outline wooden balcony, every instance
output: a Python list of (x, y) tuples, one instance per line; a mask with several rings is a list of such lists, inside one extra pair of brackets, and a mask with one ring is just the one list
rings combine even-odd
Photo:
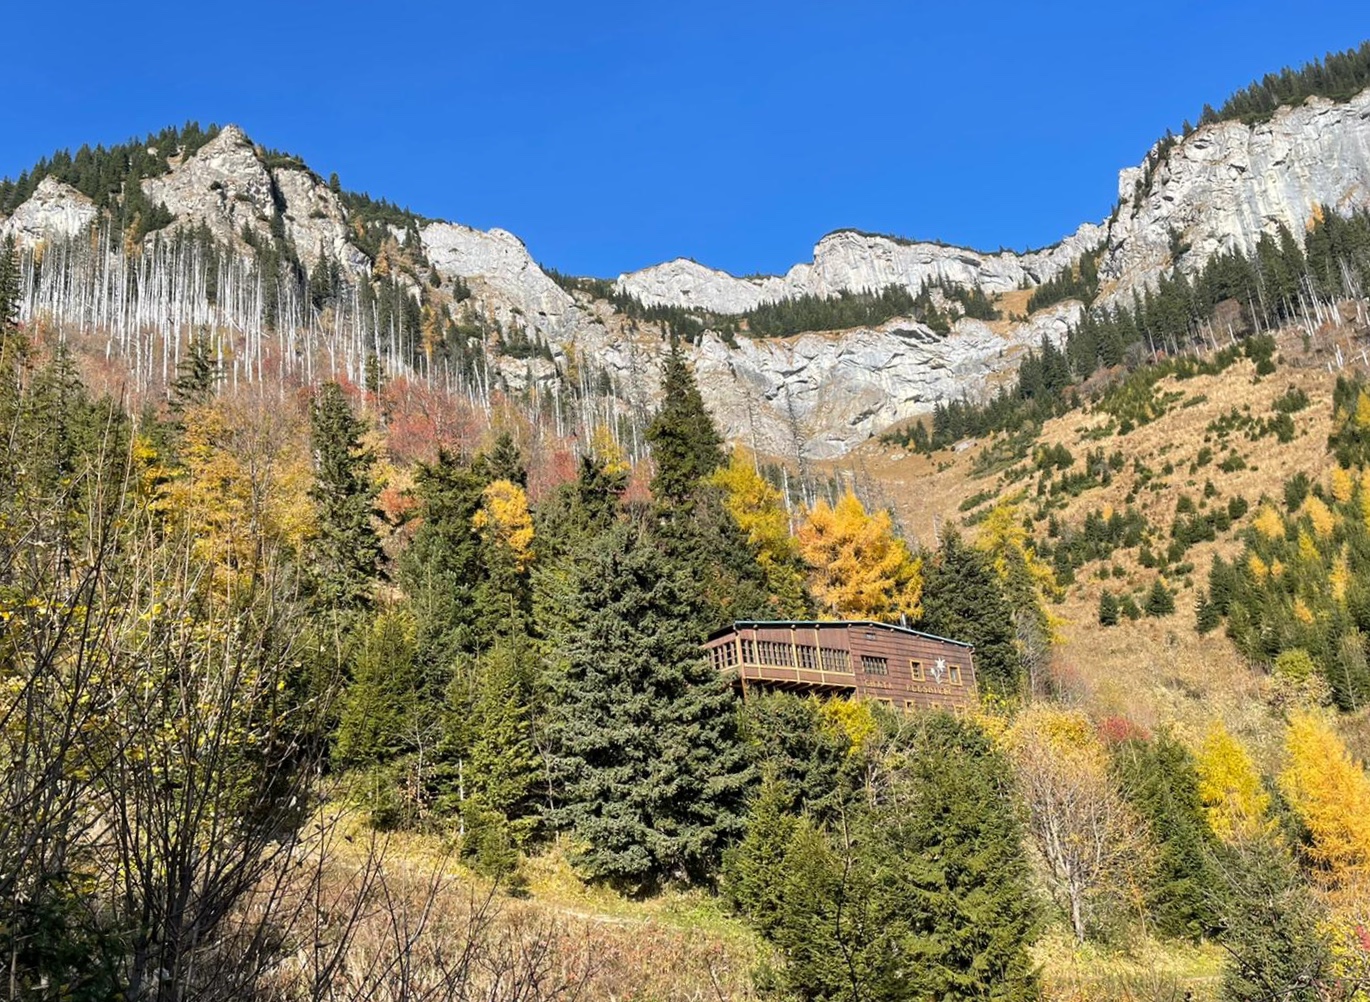
[(804, 668), (797, 665), (783, 666), (744, 663), (733, 667), (745, 686), (749, 681), (784, 689), (808, 690), (819, 689), (834, 691), (854, 691), (856, 687), (856, 675), (852, 672), (834, 671), (817, 668)]

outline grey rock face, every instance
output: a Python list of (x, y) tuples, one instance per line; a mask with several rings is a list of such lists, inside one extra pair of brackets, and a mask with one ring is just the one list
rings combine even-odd
[[(1120, 172), (1118, 214), (1106, 225), (1086, 224), (1052, 248), (1023, 253), (977, 251), (846, 231), (830, 234), (816, 244), (812, 259), (777, 277), (741, 278), (682, 259), (620, 276), (616, 288), (651, 305), (675, 305), (735, 316), (769, 300), (898, 286), (917, 291), (925, 282), (944, 280), (997, 293), (1051, 279), (1101, 242), (1106, 246), (1100, 269), (1105, 303), (1149, 287), (1171, 266), (1171, 233), (1190, 246), (1179, 266), (1196, 271), (1212, 254), (1234, 248), (1250, 252), (1261, 234), (1283, 225), (1298, 234), (1322, 204), (1343, 212), (1370, 207), (1370, 90), (1343, 104), (1313, 99), (1253, 127), (1230, 121), (1201, 128), (1173, 147), (1151, 172), (1149, 187), (1135, 207), (1132, 198), (1144, 166)], [(979, 321), (960, 319), (946, 338), (904, 319), (875, 328), (774, 340), (742, 340), (735, 349), (710, 334), (692, 351), (702, 391), (728, 437), (780, 455), (835, 456), (889, 425), (929, 410), (936, 401), (985, 392), (1044, 336), (1058, 341), (1078, 314), (1079, 304), (1062, 304), (1002, 333)], [(608, 374), (638, 403), (651, 402), (665, 346), (654, 331), (641, 332), (583, 294), (570, 295), (538, 267), (522, 243), (510, 233), (435, 221), (420, 232), (424, 254), (441, 277), (466, 281), (481, 309), (501, 323), (525, 327), (549, 341), (555, 359), (506, 360), (497, 364), (509, 385), (552, 385), (572, 357)], [(231, 126), (167, 174), (142, 183), (148, 199), (165, 204), (180, 226), (203, 225), (244, 252), (243, 228), (265, 237), (278, 210), (302, 258), (311, 266), (327, 255), (355, 274), (367, 273), (371, 262), (354, 244), (346, 212), (337, 196), (309, 170), (267, 167), (241, 129)], [(24, 245), (76, 235), (100, 216), (95, 204), (71, 187), (48, 177), (0, 228)]]
[(826, 236), (816, 245), (812, 262), (795, 265), (785, 275), (746, 280), (682, 259), (620, 276), (616, 284), (618, 290), (647, 304), (702, 308), (720, 314), (742, 314), (762, 303), (808, 295), (831, 296), (844, 291), (878, 291), (894, 285), (916, 292), (927, 282), (945, 281), (965, 286), (979, 286), (990, 295), (1045, 281), (1071, 265), (1081, 253), (1098, 245), (1106, 233), (1101, 225), (1086, 224), (1051, 248), (1020, 254), (1009, 252), (990, 254), (938, 244), (909, 242), (882, 236), (843, 230)]
[(164, 204), (180, 225), (204, 223), (218, 239), (240, 246), (239, 234), (245, 227), (262, 236), (268, 236), (274, 208), (271, 177), (244, 133), (236, 126), (228, 125), (212, 140), (164, 176), (143, 180), (143, 190), (150, 202)]
[(342, 208), (336, 195), (309, 172), (293, 168), (268, 169), (241, 128), (229, 124), (216, 137), (162, 177), (146, 179), (142, 186), (149, 201), (163, 203), (177, 220), (176, 225), (206, 225), (217, 238), (241, 247), (240, 235), (245, 227), (263, 238), (269, 236), (279, 197), (286, 230), (306, 263), (312, 267), (325, 255), (355, 274), (370, 268), (366, 256), (351, 243)]
[(1079, 304), (1067, 303), (1042, 312), (1005, 335), (974, 319), (960, 319), (949, 336), (940, 336), (921, 325), (904, 319), (839, 335), (809, 334), (793, 338), (745, 341), (732, 350), (716, 337), (706, 337), (696, 352), (695, 367), (700, 389), (726, 436), (772, 454), (824, 458), (839, 456), (893, 423), (930, 412), (937, 401), (963, 397), (977, 399), (987, 394), (995, 376), (1015, 367), (1025, 349), (1038, 345), (1044, 335), (1057, 344), (1079, 315)]
[(500, 229), (483, 231), (453, 223), (435, 222), (425, 227), (420, 234), (425, 254), (433, 266), (444, 276), (475, 280), (484, 285), (495, 307), (503, 307), (503, 312), (521, 317), (533, 329), (550, 337), (566, 337), (582, 320), (573, 299), (538, 267), (521, 241), (512, 234)]
[(1234, 250), (1251, 253), (1262, 233), (1273, 233), (1281, 224), (1300, 237), (1320, 204), (1345, 213), (1370, 206), (1370, 93), (1370, 89), (1343, 104), (1313, 97), (1301, 106), (1279, 110), (1270, 121), (1251, 126), (1233, 120), (1202, 127), (1177, 144), (1154, 172), (1150, 188), (1138, 206), (1133, 206), (1133, 192), (1143, 168), (1123, 170), (1119, 183), (1121, 209), (1109, 232), (1108, 250), (1101, 267), (1101, 277), (1114, 285), (1106, 291), (1110, 298), (1125, 298), (1152, 285), (1171, 264), (1170, 233), (1176, 231), (1191, 248), (1178, 263), (1187, 272), (1196, 272), (1216, 253)]
[(18, 207), (9, 218), (0, 223), (0, 238), (13, 236), (18, 246), (31, 247), (44, 240), (74, 236), (95, 219), (99, 211), (92, 201), (74, 188), (50, 176), (42, 179), (31, 197)]

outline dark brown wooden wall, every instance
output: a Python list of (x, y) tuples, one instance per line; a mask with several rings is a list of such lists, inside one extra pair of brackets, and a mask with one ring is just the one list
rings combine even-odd
[[(966, 647), (893, 629), (844, 623), (744, 625), (706, 644), (721, 669), (736, 672), (743, 682), (775, 683), (818, 690), (847, 691), (903, 709), (940, 707), (954, 709), (972, 705), (975, 695), (975, 674), (970, 650)], [(850, 674), (821, 670), (833, 667), (805, 656), (799, 647), (824, 648), (848, 652)], [(759, 665), (761, 644), (777, 645), (769, 650), (774, 655), (783, 647), (784, 666)], [(863, 658), (884, 658), (885, 674), (877, 673)], [(940, 683), (935, 680), (933, 668), (939, 658), (948, 666)], [(914, 677), (912, 662), (922, 664), (923, 680)], [(951, 668), (960, 668), (961, 685), (953, 684)], [(750, 651), (754, 656), (744, 664), (743, 655)]]

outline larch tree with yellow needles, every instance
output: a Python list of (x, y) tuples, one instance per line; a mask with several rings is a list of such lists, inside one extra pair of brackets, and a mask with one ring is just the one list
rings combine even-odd
[(1258, 837), (1269, 829), (1268, 815), (1272, 797), (1265, 791), (1260, 774), (1246, 750), (1220, 721), (1214, 721), (1194, 757), (1199, 778), (1199, 792), (1210, 828), (1219, 839), (1227, 843), (1243, 842)]
[(798, 542), (791, 534), (790, 517), (784, 506), (780, 491), (762, 476), (745, 453), (740, 448), (731, 455), (728, 463), (715, 471), (707, 482), (722, 490), (724, 507), (755, 549), (757, 561), (766, 575), (768, 589), (777, 602), (777, 612), (785, 616), (800, 617), (807, 613), (807, 604)]
[(811, 509), (798, 534), (799, 549), (810, 568), (810, 587), (816, 599), (834, 616), (853, 619), (896, 620), (902, 615), (915, 619), (921, 614), (922, 562), (896, 534), (888, 512), (869, 513), (853, 492), (849, 491), (832, 507), (822, 500)]
[(1354, 759), (1326, 715), (1302, 709), (1291, 716), (1284, 739), (1289, 762), (1279, 778), (1280, 788), (1309, 830), (1312, 839), (1309, 854), (1335, 882), (1344, 882), (1370, 875), (1370, 778), (1361, 762)]

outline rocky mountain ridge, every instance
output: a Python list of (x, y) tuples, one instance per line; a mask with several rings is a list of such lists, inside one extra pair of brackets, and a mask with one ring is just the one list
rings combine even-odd
[(1214, 254), (1234, 250), (1250, 253), (1262, 232), (1273, 233), (1279, 225), (1300, 234), (1321, 205), (1345, 212), (1370, 207), (1370, 89), (1341, 104), (1315, 96), (1254, 126), (1231, 120), (1201, 126), (1165, 152), (1159, 143), (1142, 164), (1121, 170), (1118, 185), (1119, 201), (1113, 216), (1099, 224), (1086, 223), (1053, 247), (1035, 251), (987, 254), (964, 248), (844, 230), (827, 235), (815, 247), (812, 262), (794, 265), (785, 275), (742, 279), (683, 258), (619, 276), (616, 289), (649, 305), (704, 309), (721, 314), (745, 313), (762, 303), (805, 295), (829, 296), (841, 291), (876, 291), (894, 284), (916, 291), (927, 281), (977, 285), (990, 295), (1045, 282), (1071, 266), (1081, 254), (1104, 245), (1100, 273), (1107, 301), (1125, 301), (1147, 288), (1171, 265), (1172, 234), (1189, 247), (1179, 266), (1194, 273)]
[[(812, 261), (796, 265), (783, 276), (744, 280), (684, 259), (620, 276), (612, 290), (643, 303), (733, 316), (776, 300), (900, 286), (915, 292), (929, 281), (974, 286), (993, 296), (1048, 281), (1100, 246), (1101, 300), (1124, 301), (1171, 269), (1176, 244), (1189, 246), (1177, 264), (1191, 271), (1222, 250), (1251, 250), (1260, 234), (1282, 225), (1299, 233), (1322, 204), (1343, 212), (1370, 207), (1370, 90), (1340, 104), (1315, 97), (1254, 126), (1231, 120), (1202, 127), (1120, 175), (1118, 208), (1104, 224), (1085, 224), (1055, 246), (1023, 254), (1006, 251), (993, 254), (849, 231), (831, 233), (817, 243)], [(780, 455), (836, 456), (891, 424), (930, 410), (936, 401), (985, 392), (1042, 336), (1058, 342), (1081, 308), (1070, 302), (1023, 320), (992, 324), (961, 317), (946, 336), (906, 318), (863, 328), (778, 339), (739, 339), (706, 332), (689, 347), (706, 398), (726, 435)], [(638, 407), (651, 403), (665, 343), (660, 324), (632, 319), (599, 295), (564, 287), (539, 267), (519, 238), (503, 230), (482, 231), (450, 222), (413, 221), (411, 230), (389, 228), (408, 265), (385, 271), (418, 302), (455, 303), (458, 288), (492, 325), (545, 345), (547, 358), (499, 358), (496, 368), (510, 389), (549, 388), (565, 380), (572, 359), (591, 362)], [(165, 206), (173, 222), (144, 240), (147, 246), (180, 228), (201, 227), (245, 257), (269, 238), (287, 240), (309, 272), (334, 263), (350, 283), (369, 282), (382, 262), (359, 246), (361, 226), (338, 191), (298, 163), (269, 158), (239, 128), (229, 125), (193, 153), (172, 160), (166, 173), (140, 181), (148, 203)], [(97, 205), (70, 185), (46, 176), (28, 199), (0, 223), (0, 237), (11, 236), (24, 248), (73, 238), (100, 221)]]

